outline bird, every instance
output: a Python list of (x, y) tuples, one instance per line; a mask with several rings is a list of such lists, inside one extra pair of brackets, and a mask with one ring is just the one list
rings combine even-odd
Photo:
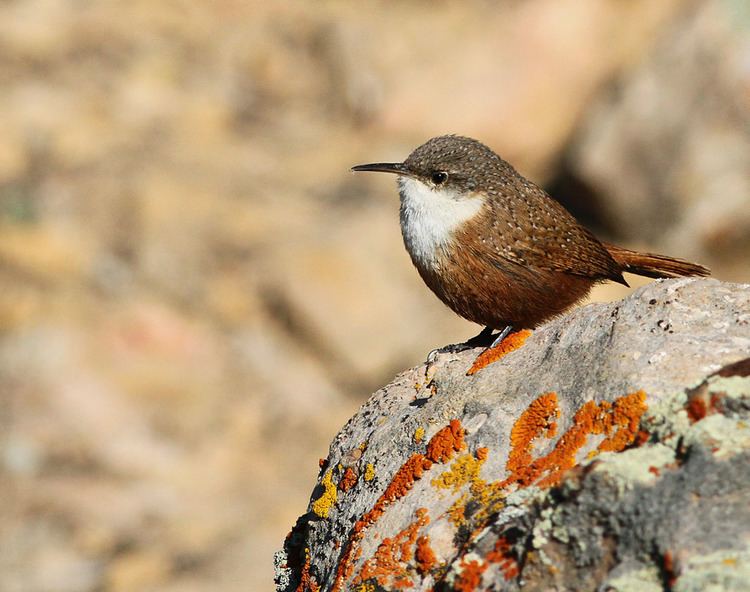
[(709, 275), (710, 271), (704, 266), (668, 256), (635, 251), (600, 241), (542, 188), (523, 176), (511, 165), (480, 141), (460, 135), (444, 135), (430, 139), (416, 149), (401, 163), (382, 162), (353, 166), (353, 172), (382, 172), (396, 175), (400, 199), (400, 224), (404, 244), (417, 271), (430, 290), (456, 314), (485, 328), (467, 344), (490, 343), (490, 347), (497, 346), (511, 331), (534, 328), (564, 312), (587, 296), (592, 287), (600, 282), (611, 281), (628, 286), (623, 272), (654, 278)]

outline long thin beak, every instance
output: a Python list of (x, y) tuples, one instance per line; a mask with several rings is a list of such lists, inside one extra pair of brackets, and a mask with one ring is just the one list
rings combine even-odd
[(350, 169), (354, 172), (382, 172), (400, 175), (410, 175), (409, 171), (406, 168), (403, 163), (374, 163), (370, 164), (356, 165)]

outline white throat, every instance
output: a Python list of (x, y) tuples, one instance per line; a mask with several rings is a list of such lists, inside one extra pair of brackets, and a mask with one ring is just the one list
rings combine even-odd
[(484, 198), (478, 194), (467, 197), (458, 197), (454, 191), (434, 188), (420, 181), (407, 177), (398, 177), (401, 200), (400, 219), (403, 238), (406, 247), (416, 265), (434, 269), (442, 250), (450, 245), (453, 234), (458, 227), (478, 214), (484, 203)]

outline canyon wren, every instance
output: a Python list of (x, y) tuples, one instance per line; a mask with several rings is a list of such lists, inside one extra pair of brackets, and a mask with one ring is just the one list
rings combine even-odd
[(501, 332), (491, 345), (496, 345), (513, 329), (532, 329), (547, 320), (560, 314), (586, 296), (595, 283), (611, 280), (627, 286), (623, 272), (654, 278), (709, 275), (709, 270), (703, 266), (667, 256), (637, 252), (601, 242), (541, 188), (525, 178), (487, 146), (472, 138), (448, 135), (433, 138), (414, 150), (403, 163), (378, 163), (353, 166), (352, 171), (383, 172), (397, 174), (400, 197), (400, 223), (405, 246), (422, 279), (441, 301), (459, 315), (486, 328), (472, 341), (489, 339), (495, 329)]

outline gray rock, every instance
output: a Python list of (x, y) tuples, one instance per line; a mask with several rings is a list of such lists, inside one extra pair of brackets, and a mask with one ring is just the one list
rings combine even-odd
[(478, 350), (439, 354), (431, 363), (409, 369), (371, 397), (334, 439), (306, 514), (300, 517), (277, 557), (277, 590), (567, 590), (749, 590), (750, 582), (750, 286), (709, 280), (681, 279), (651, 283), (619, 302), (584, 306), (536, 330), (520, 348), (471, 376), (465, 375)]

